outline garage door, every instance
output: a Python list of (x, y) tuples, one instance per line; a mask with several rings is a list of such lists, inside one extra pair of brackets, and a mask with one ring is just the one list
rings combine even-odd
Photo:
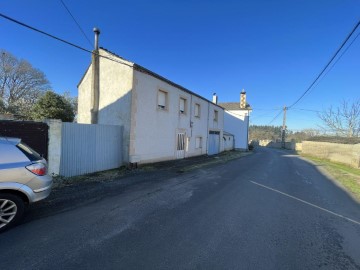
[(218, 131), (209, 131), (208, 149), (208, 155), (211, 155), (218, 154), (220, 150), (220, 132)]

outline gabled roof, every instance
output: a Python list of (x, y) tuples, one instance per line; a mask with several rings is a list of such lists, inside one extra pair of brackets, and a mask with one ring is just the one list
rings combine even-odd
[[(225, 109), (218, 104), (213, 103), (209, 100), (195, 93), (180, 85), (173, 82), (174, 81), (169, 80), (154, 72), (142, 66), (128, 60), (127, 60), (120, 56), (102, 47), (100, 47), (100, 49), (116, 57), (125, 62), (128, 62), (131, 66), (130, 67), (140, 72), (147, 74), (165, 82), (188, 93), (206, 101), (222, 109)], [(79, 86), (85, 76), (91, 65), (91, 63), (78, 85)]]
[(246, 105), (246, 108), (240, 108), (240, 103), (238, 102), (229, 102), (225, 103), (220, 103), (218, 104), (226, 110), (244, 110), (249, 111), (247, 110), (252, 110), (249, 104)]

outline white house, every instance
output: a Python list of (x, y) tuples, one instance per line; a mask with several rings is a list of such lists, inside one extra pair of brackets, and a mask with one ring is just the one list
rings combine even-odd
[[(224, 150), (223, 134), (224, 126), (224, 110), (221, 106), (217, 105), (179, 85), (135, 63), (126, 60), (100, 47), (98, 61), (98, 71), (99, 77), (97, 83), (92, 75), (96, 73), (93, 62), (89, 67), (78, 85), (78, 123), (92, 123), (92, 112), (96, 111), (97, 124), (123, 125), (124, 129), (123, 140), (123, 158), (125, 162), (132, 162), (147, 163), (206, 154), (215, 154)], [(93, 84), (98, 84), (98, 101), (94, 102), (97, 97), (94, 93)], [(98, 108), (94, 109), (95, 103), (98, 103)]]
[(248, 151), (248, 141), (249, 119), (250, 113), (252, 110), (249, 104), (246, 103), (246, 92), (243, 90), (240, 94), (240, 102), (218, 103), (225, 109), (224, 120), (224, 130), (234, 135), (235, 145), (235, 149), (239, 150)]

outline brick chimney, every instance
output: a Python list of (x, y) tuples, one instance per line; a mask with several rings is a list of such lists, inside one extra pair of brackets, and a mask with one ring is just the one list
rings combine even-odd
[(244, 89), (243, 89), (241, 93), (240, 94), (240, 107), (241, 109), (245, 109), (246, 107), (246, 93)]

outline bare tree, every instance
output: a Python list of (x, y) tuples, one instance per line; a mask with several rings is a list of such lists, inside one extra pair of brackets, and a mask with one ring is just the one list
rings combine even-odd
[(360, 99), (351, 102), (343, 100), (340, 106), (334, 109), (332, 106), (326, 110), (318, 114), (319, 118), (323, 121), (324, 124), (332, 130), (338, 135), (349, 137), (358, 137), (360, 133)]
[(20, 60), (18, 59), (10, 53), (4, 50), (0, 50), (0, 112), (5, 113), (11, 113), (24, 115), (28, 115), (32, 107), (40, 96), (49, 88), (49, 83), (43, 72), (33, 67), (30, 63), (25, 60)]

